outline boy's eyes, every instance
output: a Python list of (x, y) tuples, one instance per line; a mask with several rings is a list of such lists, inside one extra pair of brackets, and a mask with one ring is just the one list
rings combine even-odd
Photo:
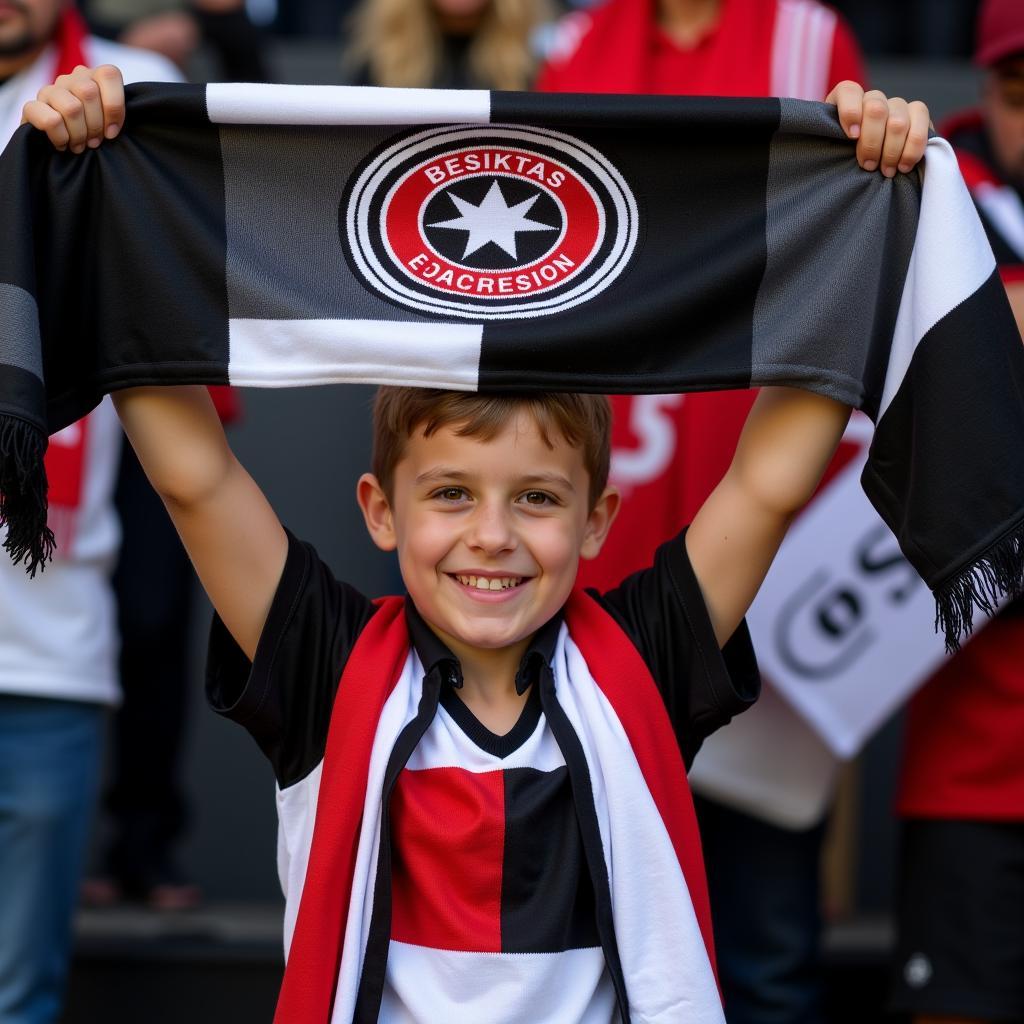
[(445, 501), (452, 502), (460, 501), (467, 496), (464, 488), (456, 486), (447, 486), (434, 492), (431, 496)]
[(544, 507), (556, 503), (555, 499), (550, 495), (545, 492), (539, 491), (528, 491), (523, 495), (521, 500), (525, 503), (537, 507)]
[[(546, 492), (535, 490), (530, 490), (522, 494), (517, 500), (522, 503), (537, 508), (542, 508), (559, 504), (556, 498)], [(429, 497), (448, 503), (457, 503), (469, 499), (469, 495), (464, 487), (451, 485), (435, 490)]]

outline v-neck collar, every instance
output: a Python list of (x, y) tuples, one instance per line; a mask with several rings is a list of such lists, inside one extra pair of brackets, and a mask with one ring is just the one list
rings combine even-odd
[(444, 685), (441, 692), (440, 703), (457, 725), (474, 744), (484, 751), (496, 757), (504, 759), (519, 749), (534, 732), (541, 717), (542, 712), (538, 685), (532, 686), (518, 720), (508, 732), (502, 735), (494, 733), (482, 723), (460, 697), (453, 686)]

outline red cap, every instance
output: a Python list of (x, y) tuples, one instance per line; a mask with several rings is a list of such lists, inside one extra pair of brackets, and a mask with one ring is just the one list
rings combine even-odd
[(1004, 59), (1016, 54), (1024, 54), (1024, 2), (1020, 0), (983, 0), (978, 19), (974, 60), (981, 67), (990, 67)]

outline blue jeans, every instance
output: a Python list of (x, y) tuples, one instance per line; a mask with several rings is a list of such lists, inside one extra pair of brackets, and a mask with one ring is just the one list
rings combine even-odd
[(821, 925), (819, 906), (819, 865), (825, 822), (806, 830), (791, 832), (706, 799), (695, 797), (706, 865), (719, 972), (728, 1024), (823, 1024), (819, 948)]
[(0, 1024), (53, 1024), (59, 1017), (69, 961), (72, 926), (89, 827), (96, 802), (105, 708), (96, 704), (0, 694), (0, 1001)]

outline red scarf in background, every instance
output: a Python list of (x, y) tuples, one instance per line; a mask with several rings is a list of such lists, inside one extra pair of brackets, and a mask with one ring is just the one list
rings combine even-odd
[(74, 7), (68, 7), (60, 14), (53, 40), (57, 50), (57, 60), (54, 77), (71, 73), (77, 65), (88, 65), (85, 49), (85, 44), (88, 30), (83, 18)]
[[(89, 428), (89, 417), (85, 417), (51, 437), (45, 456), (45, 466), (49, 487), (49, 524), (55, 535), (58, 552), (66, 553), (74, 536), (77, 511), (81, 503)], [(87, 26), (76, 9), (68, 7), (60, 15), (54, 37), (57, 54), (54, 77), (71, 73), (76, 66), (89, 64), (85, 49)]]

